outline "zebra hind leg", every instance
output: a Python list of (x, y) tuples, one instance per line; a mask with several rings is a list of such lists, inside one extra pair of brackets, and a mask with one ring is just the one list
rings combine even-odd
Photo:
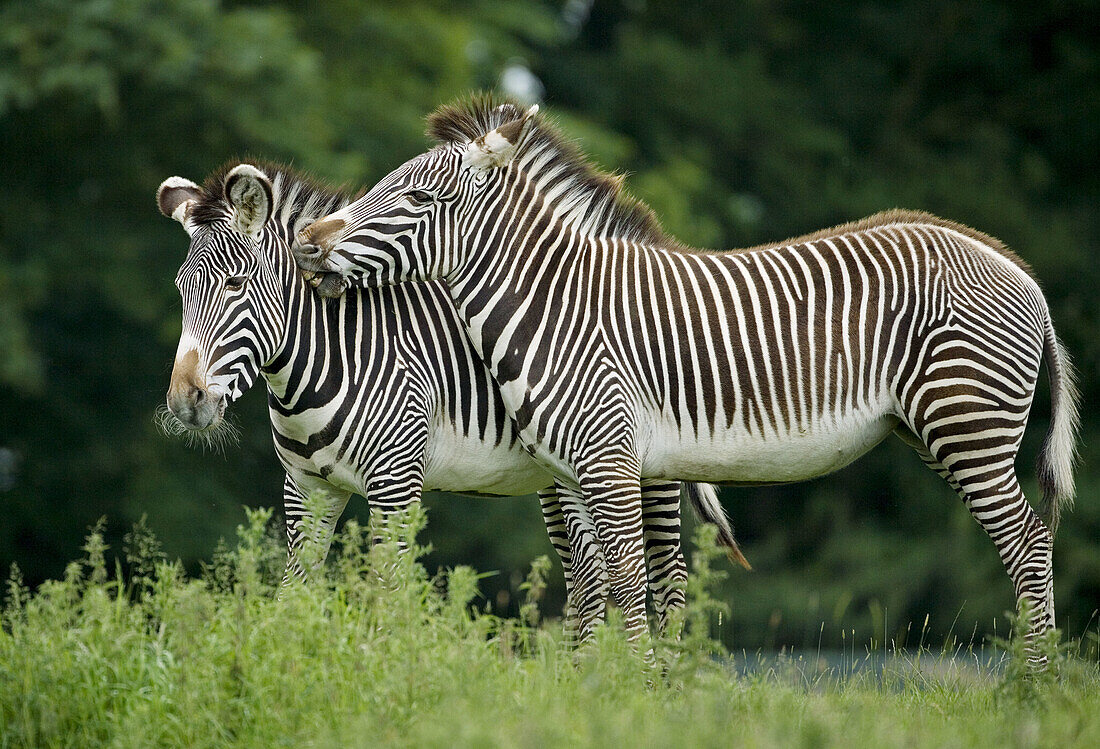
[[(1052, 560), (1052, 537), (1046, 526), (1026, 500), (1015, 475), (1014, 460), (1018, 440), (995, 454), (985, 463), (975, 460), (974, 453), (956, 449), (967, 446), (965, 441), (939, 440), (940, 444), (954, 448), (940, 447), (938, 458), (915, 434), (898, 431), (899, 436), (916, 450), (924, 463), (942, 476), (961, 497), (974, 518), (990, 536), (1012, 581), (1019, 609), (1028, 609), (1030, 618), (1027, 636), (1029, 664), (1040, 666), (1047, 660), (1034, 647), (1034, 639), (1054, 627)], [(934, 445), (937, 439), (929, 438)]]
[(566, 528), (568, 551), (572, 574), (569, 596), (569, 607), (574, 616), (571, 633), (581, 642), (589, 641), (596, 627), (604, 620), (609, 593), (608, 570), (603, 548), (597, 536), (594, 522), (578, 490), (559, 482), (555, 486)]
[(671, 612), (682, 610), (686, 604), (685, 592), (687, 577), (687, 567), (681, 544), (680, 492), (681, 488), (679, 482), (647, 480), (642, 482), (642, 517), (649, 590), (652, 597), (658, 633), (678, 637), (680, 632), (668, 632)]
[(576, 638), (578, 622), (573, 581), (572, 559), (567, 524), (562, 505), (554, 488), (549, 487), (538, 492), (543, 517), (548, 537), (552, 546), (557, 554), (562, 566), (566, 592), (566, 602), (563, 614), (563, 623), (567, 639), (574, 642)]

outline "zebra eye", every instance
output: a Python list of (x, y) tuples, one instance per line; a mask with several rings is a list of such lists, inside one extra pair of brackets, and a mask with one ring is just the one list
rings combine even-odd
[(225, 284), (225, 288), (230, 291), (238, 291), (243, 287), (247, 280), (247, 276), (232, 276), (226, 278)]
[(433, 201), (433, 196), (429, 193), (423, 190), (412, 190), (406, 193), (406, 196), (413, 205), (423, 205)]

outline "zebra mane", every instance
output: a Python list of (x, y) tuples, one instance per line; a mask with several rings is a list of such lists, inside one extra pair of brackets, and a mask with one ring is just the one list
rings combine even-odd
[[(537, 113), (515, 158), (548, 199), (552, 208), (566, 224), (589, 236), (625, 238), (682, 252), (704, 254), (731, 254), (806, 243), (821, 239), (894, 225), (931, 225), (955, 231), (980, 243), (1005, 257), (1034, 279), (1034, 274), (1028, 263), (999, 240), (965, 225), (940, 218), (926, 212), (896, 209), (880, 212), (869, 217), (787, 240), (734, 249), (707, 249), (690, 247), (665, 234), (650, 206), (628, 194), (623, 187), (623, 175), (604, 172), (595, 167), (574, 143), (566, 138), (542, 113)], [(481, 92), (441, 107), (428, 117), (427, 136), (439, 143), (468, 143), (501, 126), (522, 117), (526, 108), (509, 99)]]
[[(679, 243), (664, 232), (650, 207), (627, 193), (623, 186), (623, 175), (602, 171), (543, 114), (536, 114), (516, 154), (516, 162), (537, 185), (551, 207), (563, 222), (584, 234), (597, 237), (615, 237), (664, 246), (679, 247)], [(468, 143), (489, 132), (522, 116), (526, 109), (512, 100), (482, 92), (464, 98), (439, 108), (427, 118), (427, 136), (440, 144)]]
[(287, 165), (272, 161), (251, 159), (235, 159), (227, 162), (211, 173), (202, 185), (203, 196), (191, 211), (191, 220), (198, 225), (207, 225), (229, 218), (230, 210), (224, 196), (225, 181), (230, 171), (241, 163), (249, 163), (261, 170), (271, 181), (273, 202), (271, 219), (288, 237), (293, 237), (310, 222), (343, 208), (358, 197), (347, 190), (327, 185), (304, 172), (298, 171)]

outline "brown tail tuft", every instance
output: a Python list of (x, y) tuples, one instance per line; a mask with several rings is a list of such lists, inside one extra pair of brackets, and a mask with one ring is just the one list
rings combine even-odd
[(689, 482), (685, 482), (682, 487), (694, 513), (699, 520), (715, 525), (718, 530), (718, 543), (726, 549), (727, 558), (732, 562), (739, 564), (747, 570), (752, 570), (751, 566), (738, 547), (727, 516), (719, 501), (717, 488), (710, 484)]

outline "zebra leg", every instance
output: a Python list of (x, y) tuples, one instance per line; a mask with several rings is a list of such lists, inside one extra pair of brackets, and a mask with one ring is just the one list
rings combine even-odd
[[(652, 595), (659, 633), (665, 635), (671, 611), (682, 609), (686, 605), (685, 590), (687, 575), (687, 568), (681, 544), (680, 497), (681, 488), (679, 482), (652, 480), (643, 480), (641, 484), (642, 496), (642, 516), (649, 591)], [(669, 633), (676, 637), (680, 633)]]
[(572, 561), (566, 520), (562, 505), (554, 488), (548, 487), (538, 492), (543, 517), (549, 539), (561, 562), (566, 590), (566, 604), (564, 612), (564, 626), (568, 638), (572, 639), (576, 638), (577, 612), (574, 599)]
[(617, 449), (594, 454), (577, 466), (581, 495), (594, 523), (597, 537), (606, 559), (612, 599), (621, 610), (629, 639), (636, 641), (648, 633), (646, 606), (647, 579), (642, 519), (641, 487), (637, 460), (631, 455)]
[[(287, 560), (282, 583), (283, 589), (293, 580), (304, 581), (312, 571), (324, 563), (330, 547), (335, 526), (350, 497), (350, 493), (335, 491), (328, 487), (321, 490), (326, 500), (320, 508), (312, 507), (318, 500), (307, 502), (305, 493), (289, 473), (285, 475), (283, 496), (288, 550)], [(311, 560), (308, 570), (301, 560), (302, 547), (307, 541), (317, 544), (314, 550), (316, 558)], [(322, 517), (316, 518), (313, 514), (314, 509), (321, 509)]]
[(945, 480), (964, 502), (966, 501), (966, 494), (953, 476), (929, 451), (923, 442), (908, 428), (899, 426), (894, 432), (904, 443), (913, 448), (925, 465)]
[(604, 619), (609, 592), (608, 571), (603, 548), (598, 539), (594, 523), (578, 489), (557, 481), (555, 489), (565, 527), (566, 539), (563, 560), (568, 556), (571, 572), (571, 579), (567, 577), (568, 613), (572, 615), (572, 621), (567, 623), (566, 632), (580, 642), (589, 641), (596, 628)]
[(1052, 537), (1046, 526), (1027, 502), (1017, 480), (1014, 463), (1019, 437), (993, 451), (992, 457), (984, 464), (975, 460), (977, 450), (965, 451), (966, 441), (957, 435), (953, 439), (934, 428), (927, 442), (938, 447), (935, 452), (914, 434), (897, 430), (900, 437), (914, 448), (926, 464), (946, 479), (959, 495), (974, 518), (990, 536), (1013, 584), (1019, 609), (1027, 606), (1031, 617), (1027, 636), (1030, 664), (1039, 665), (1046, 661), (1030, 645), (1040, 635), (1055, 626), (1052, 568)]
[[(372, 537), (375, 544), (381, 542), (385, 536), (384, 530), (394, 517), (399, 516), (421, 500), (423, 488), (423, 471), (418, 465), (402, 470), (387, 469), (374, 474), (368, 484), (365, 496), (370, 506), (371, 515)], [(403, 533), (398, 538), (398, 546), (403, 552), (408, 545)], [(403, 524), (396, 529), (403, 532)]]
[[(384, 588), (394, 590), (401, 587), (399, 573), (402, 560), (408, 555), (410, 544), (416, 540), (410, 537), (405, 513), (421, 500), (423, 487), (422, 473), (418, 470), (399, 472), (406, 479), (402, 481), (394, 479), (392, 474), (374, 475), (368, 483), (365, 495), (370, 507), (370, 528), (372, 548), (371, 576)], [(396, 541), (394, 548), (395, 554), (381, 544)]]

